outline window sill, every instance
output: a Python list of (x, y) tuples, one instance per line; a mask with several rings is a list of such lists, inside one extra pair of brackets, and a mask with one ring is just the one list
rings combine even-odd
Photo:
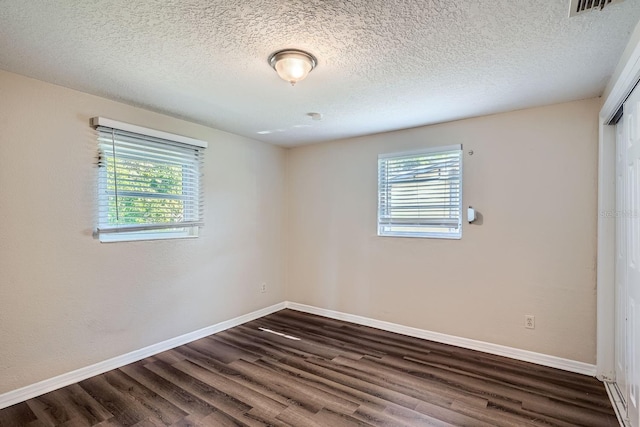
[(106, 233), (98, 235), (99, 243), (114, 243), (121, 242), (144, 241), (166, 240), (181, 239), (192, 239), (198, 237), (198, 230), (187, 230), (189, 231), (171, 232), (162, 232), (148, 233), (150, 232), (142, 233), (138, 232), (132, 233)]

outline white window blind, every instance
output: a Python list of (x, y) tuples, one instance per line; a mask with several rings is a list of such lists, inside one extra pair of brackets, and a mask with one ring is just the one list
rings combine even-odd
[[(96, 128), (99, 148), (98, 197), (98, 222), (97, 233), (101, 241), (117, 241), (196, 237), (198, 228), (203, 225), (203, 197), (201, 172), (206, 143), (179, 136), (151, 130), (143, 134), (147, 129), (96, 117), (92, 122)], [(105, 123), (119, 127), (104, 126)]]
[(460, 239), (461, 235), (462, 207), (462, 145), (456, 145), (408, 153), (383, 154), (378, 157), (378, 236), (426, 237)]

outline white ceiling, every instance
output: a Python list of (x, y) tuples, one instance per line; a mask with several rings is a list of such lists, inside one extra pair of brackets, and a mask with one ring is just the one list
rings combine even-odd
[[(568, 19), (569, 0), (235, 0), (59, 0), (0, 0), (0, 68), (71, 88), (136, 105), (267, 142), (287, 146), (424, 125), (481, 115), (596, 96), (601, 94), (640, 15), (640, 0), (630, 0)], [(293, 87), (278, 78), (266, 61), (270, 53), (283, 48), (299, 48), (314, 53), (320, 63), (306, 80)], [(311, 112), (321, 113), (324, 119), (317, 122), (306, 115)]]

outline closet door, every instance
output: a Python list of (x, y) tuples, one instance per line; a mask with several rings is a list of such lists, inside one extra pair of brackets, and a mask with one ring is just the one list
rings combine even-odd
[(626, 233), (627, 239), (626, 245), (627, 253), (626, 261), (627, 313), (627, 357), (628, 373), (627, 378), (628, 396), (627, 405), (629, 418), (633, 427), (640, 427), (640, 89), (636, 88), (624, 104), (626, 140), (627, 144), (625, 148), (626, 154), (625, 210), (619, 214), (625, 220), (627, 227)]
[(627, 307), (628, 303), (627, 280), (627, 219), (621, 214), (626, 208), (626, 150), (627, 144), (625, 118), (624, 114), (616, 126), (616, 212), (619, 213), (615, 216), (616, 226), (616, 244), (615, 285), (616, 310), (615, 321), (615, 358), (616, 380), (617, 386), (625, 405), (628, 399), (629, 391), (627, 387), (628, 368), (627, 363)]

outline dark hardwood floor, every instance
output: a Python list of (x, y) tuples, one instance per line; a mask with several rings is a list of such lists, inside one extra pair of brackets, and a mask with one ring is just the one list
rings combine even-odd
[(265, 426), (559, 426), (618, 426), (617, 421), (602, 384), (595, 379), (562, 371), (289, 310), (279, 312), (7, 408), (0, 411), (0, 426)]

